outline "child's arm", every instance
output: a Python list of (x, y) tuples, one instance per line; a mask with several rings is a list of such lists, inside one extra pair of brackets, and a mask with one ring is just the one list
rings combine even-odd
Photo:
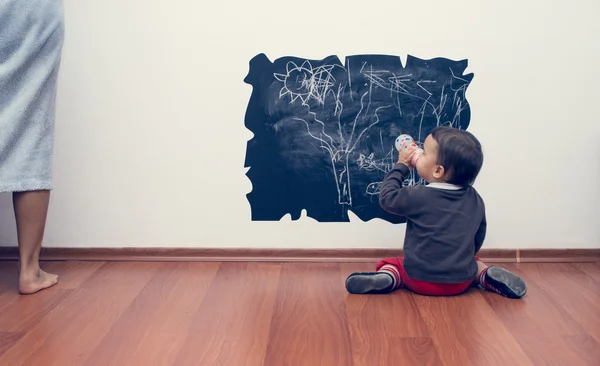
[(380, 189), (379, 200), (380, 205), (385, 211), (402, 216), (407, 216), (420, 207), (417, 198), (418, 192), (417, 187), (403, 187), (402, 183), (410, 173), (409, 168), (405, 165), (400, 163), (395, 165), (393, 169), (389, 172), (386, 175)]
[(480, 250), (482, 246), (486, 236), (487, 224), (485, 212), (481, 222), (478, 230), (475, 235), (475, 254), (477, 254), (479, 250)]

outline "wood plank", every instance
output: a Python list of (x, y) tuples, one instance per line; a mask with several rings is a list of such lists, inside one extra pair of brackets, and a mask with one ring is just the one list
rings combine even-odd
[[(584, 329), (579, 325), (574, 320), (550, 294), (546, 292), (531, 279), (527, 276), (529, 264), (504, 264), (501, 266), (520, 276), (525, 282), (527, 286), (527, 295), (522, 299), (514, 301), (508, 301), (503, 297), (491, 292), (485, 291), (481, 293), (489, 305), (512, 333), (516, 336), (515, 332), (529, 335), (534, 334), (579, 335), (585, 333)], [(547, 319), (552, 319), (551, 323)]]
[(174, 365), (262, 365), (269, 340), (269, 331), (274, 308), (281, 266), (280, 264), (236, 263), (224, 263), (217, 274), (203, 302), (191, 323), (186, 340)]
[(427, 326), (442, 362), (446, 365), (533, 365), (518, 343), (496, 315), (483, 297), (479, 290), (474, 289), (464, 294), (452, 297), (435, 297), (419, 296), (415, 297), (416, 304)]
[[(506, 264), (502, 266), (521, 276), (528, 286), (528, 293), (522, 300), (508, 301), (495, 293), (487, 292), (483, 294), (485, 299), (505, 326), (520, 344), (523, 349), (534, 364), (555, 365), (588, 365), (590, 359), (600, 360), (600, 347), (595, 348), (588, 345), (597, 343), (554, 299), (526, 275), (527, 271), (523, 270), (529, 265), (514, 265)], [(582, 343), (574, 347), (570, 344), (572, 339), (581, 339)]]
[[(565, 359), (567, 365), (597, 366), (600, 359), (600, 347), (598, 342), (592, 337), (586, 334), (587, 335), (565, 335), (561, 336), (562, 342), (566, 344), (566, 347), (561, 348), (562, 352), (554, 352), (557, 360)], [(548, 343), (549, 348), (552, 347), (552, 343)], [(577, 360), (572, 364), (570, 360)], [(559, 348), (551, 348), (555, 350)]]
[(389, 351), (383, 358), (377, 359), (372, 359), (364, 365), (392, 365), (397, 366), (405, 365), (409, 366), (420, 365), (434, 366), (443, 365), (439, 356), (433, 340), (429, 337), (403, 337), (401, 338), (392, 338), (388, 341), (390, 346)]
[[(392, 294), (384, 295), (358, 295), (346, 294), (346, 310), (354, 365), (373, 365), (388, 360), (387, 364), (399, 365), (434, 364), (440, 363), (433, 341), (428, 336), (428, 331), (414, 300), (415, 294), (402, 290), (398, 290)], [(375, 264), (341, 264), (342, 284), (350, 273), (357, 272), (374, 271)]]
[(600, 263), (579, 263), (574, 265), (576, 268), (582, 271), (592, 278), (596, 281), (600, 283)]
[(24, 332), (0, 332), (0, 356), (17, 343), (18, 340), (23, 336)]
[(18, 274), (18, 270), (16, 262), (0, 262), (0, 316), (6, 308), (10, 307), (15, 301), (21, 297), (18, 291), (18, 282), (19, 278)]
[(160, 306), (156, 311), (153, 319), (138, 346), (131, 355), (120, 357), (121, 365), (176, 365), (176, 359), (187, 338), (188, 330), (203, 300), (206, 296), (209, 288), (220, 266), (220, 263), (187, 263), (179, 272), (180, 279), (174, 286), (169, 296), (163, 300), (158, 300)]
[(264, 365), (282, 366), (323, 365), (353, 365), (345, 307), (345, 289), (341, 277), (339, 263), (313, 263), (307, 264), (285, 263), (282, 268), (273, 319), (271, 323), (271, 334)]
[(534, 365), (554, 365), (559, 366), (566, 365), (589, 366), (598, 366), (600, 358), (600, 348), (594, 338), (586, 334), (576, 335), (560, 335), (552, 333), (548, 334), (529, 334), (528, 337), (517, 337), (521, 346), (530, 358)]
[(164, 263), (134, 299), (127, 309), (114, 324), (106, 335), (86, 360), (85, 365), (117, 365), (128, 364), (127, 359), (139, 349), (140, 342), (150, 327), (163, 300), (170, 296), (180, 278), (180, 271), (183, 267), (183, 263)]
[(578, 269), (575, 265), (569, 264), (522, 264), (515, 273), (523, 276), (525, 271), (527, 277), (534, 282), (547, 293), (592, 337), (600, 344), (600, 303), (600, 283), (596, 281), (587, 274)]
[(75, 290), (56, 306), (12, 347), (0, 357), (0, 365), (63, 365), (82, 364), (141, 290), (147, 283), (161, 265), (157, 263), (109, 263), (101, 267), (91, 279)]
[(45, 271), (59, 275), (59, 283), (53, 287), (59, 289), (75, 289), (88, 282), (89, 278), (95, 274), (105, 263), (101, 262), (68, 261), (70, 262), (54, 262), (42, 263), (42, 267)]
[(26, 296), (19, 295), (17, 299), (1, 307), (0, 312), (0, 332), (20, 332), (28, 330), (34, 326), (39, 322), (66, 297), (71, 293), (71, 290), (49, 289), (37, 293), (35, 296), (30, 295)]

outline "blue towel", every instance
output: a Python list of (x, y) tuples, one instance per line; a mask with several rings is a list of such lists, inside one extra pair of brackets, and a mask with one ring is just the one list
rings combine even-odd
[(0, 192), (13, 192), (51, 189), (51, 169), (53, 146), (56, 85), (62, 50), (64, 35), (63, 0), (0, 0)]

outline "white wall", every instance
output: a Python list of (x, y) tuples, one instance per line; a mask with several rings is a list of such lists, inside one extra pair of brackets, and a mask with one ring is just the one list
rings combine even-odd
[[(600, 100), (599, 1), (579, 0), (571, 2), (525, 1), (386, 1), (367, 2), (307, 0), (295, 3), (271, 0), (224, 2), (136, 0), (65, 1), (67, 35), (59, 87), (55, 165), (55, 183), (45, 245), (56, 247), (186, 246), (215, 247), (400, 247), (405, 227), (380, 221), (327, 224), (305, 218), (297, 222), (252, 222), (246, 194), (252, 189), (244, 169), (245, 147), (252, 134), (244, 126), (244, 115), (252, 88), (243, 82), (251, 58), (262, 51), (272, 59), (290, 55), (308, 58), (367, 53), (391, 54), (470, 59), (468, 71), (476, 74), (467, 94), (473, 112), (469, 129), (482, 140), (487, 158), (477, 186), (487, 203), (489, 226), (487, 248), (600, 248), (600, 131), (599, 106)], [(9, 195), (0, 196), (0, 244), (17, 245)]]

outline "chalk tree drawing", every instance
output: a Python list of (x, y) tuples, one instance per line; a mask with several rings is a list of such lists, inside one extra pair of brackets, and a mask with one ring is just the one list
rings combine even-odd
[[(365, 91), (360, 98), (360, 108), (356, 116), (352, 119), (350, 131), (346, 131), (342, 128), (341, 117), (344, 107), (342, 96), (345, 92), (346, 85), (337, 84), (337, 90), (335, 80), (331, 72), (336, 65), (324, 65), (313, 68), (309, 60), (305, 60), (300, 67), (291, 61), (286, 64), (286, 74), (275, 73), (274, 77), (283, 84), (279, 96), (283, 98), (289, 97), (291, 103), (298, 102), (307, 107), (308, 112), (313, 118), (316, 123), (311, 125), (303, 118), (293, 117), (294, 120), (305, 124), (309, 136), (320, 143), (320, 147), (328, 153), (331, 160), (332, 170), (334, 174), (339, 204), (352, 205), (351, 180), (349, 166), (350, 156), (355, 150), (364, 135), (375, 125), (379, 122), (378, 112), (383, 109), (392, 107), (392, 104), (376, 107), (369, 116), (371, 105), (370, 91)], [(327, 125), (319, 119), (316, 112), (311, 111), (310, 101), (314, 100), (318, 108), (325, 105), (329, 96), (334, 107), (333, 115), (334, 123), (330, 120)], [(335, 134), (330, 130), (331, 136), (326, 130), (338, 129)], [(364, 162), (364, 158), (358, 158)], [(368, 163), (374, 165), (374, 161)]]
[[(250, 62), (250, 71), (245, 81), (254, 86), (246, 117), (246, 126), (256, 135), (248, 144), (246, 166), (250, 166), (249, 176), (253, 184), (253, 190), (248, 196), (255, 220), (279, 220), (287, 211), (297, 218), (299, 207), (307, 208), (310, 216), (320, 221), (347, 221), (347, 210), (352, 209), (363, 221), (377, 217), (394, 222), (404, 222), (401, 218), (392, 217), (379, 208), (377, 197), (383, 176), (394, 166), (397, 158), (393, 140), (401, 133), (410, 133), (420, 145), (433, 127), (444, 125), (466, 129), (470, 119), (470, 107), (465, 95), (472, 78), (473, 74), (463, 75), (468, 61), (453, 61), (441, 58), (422, 60), (409, 56), (406, 66), (402, 66), (399, 57), (379, 55), (349, 56), (343, 65), (335, 55), (319, 61), (287, 57), (271, 62), (261, 53)], [(414, 171), (404, 184), (412, 185), (425, 183)], [(328, 184), (335, 188), (335, 202), (330, 198)], [(292, 184), (294, 192), (280, 186)], [(275, 198), (280, 204), (272, 203)]]

